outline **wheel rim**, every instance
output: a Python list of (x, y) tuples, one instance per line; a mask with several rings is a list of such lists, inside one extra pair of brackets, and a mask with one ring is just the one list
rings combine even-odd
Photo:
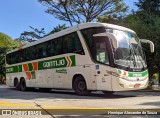
[(81, 90), (81, 92), (85, 90), (86, 88), (85, 82), (81, 81), (78, 83), (78, 88), (80, 92)]

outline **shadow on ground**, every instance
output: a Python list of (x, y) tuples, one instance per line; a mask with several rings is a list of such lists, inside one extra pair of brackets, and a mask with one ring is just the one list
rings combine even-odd
[[(152, 96), (160, 96), (160, 92), (134, 92), (130, 91), (124, 92), (115, 92), (114, 94), (110, 94), (106, 95), (99, 91), (100, 92), (92, 92), (90, 95), (86, 96), (80, 96), (76, 95), (74, 91), (68, 90), (54, 90), (54, 89), (51, 91), (41, 91), (37, 89), (31, 89), (27, 91), (23, 92), (22, 91), (18, 91), (14, 88), (11, 88), (7, 86), (3, 85), (1, 86), (0, 84), (0, 98), (9, 99), (22, 99), (26, 100), (46, 98), (44, 99), (115, 99), (126, 98), (135, 97)], [(160, 105), (160, 103), (155, 103), (156, 105)], [(146, 105), (148, 104), (150, 103), (146, 103)]]
[(44, 91), (46, 92), (42, 91), (41, 91), (37, 89), (31, 89), (27, 91), (23, 92), (22, 91), (18, 91), (14, 88), (10, 88), (5, 86), (1, 86), (0, 89), (0, 98), (5, 99), (22, 99), (26, 100), (37, 99), (43, 98), (48, 99), (117, 99), (121, 98), (136, 97), (136, 95), (134, 95), (128, 94), (130, 95), (124, 94), (126, 95), (121, 94), (113, 93), (115, 94), (110, 94), (106, 95), (101, 92), (92, 92), (90, 95), (86, 96), (82, 96), (76, 95), (74, 91), (68, 90), (60, 90)]

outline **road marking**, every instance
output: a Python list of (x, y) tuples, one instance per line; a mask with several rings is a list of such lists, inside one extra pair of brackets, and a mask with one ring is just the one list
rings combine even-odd
[(15, 103), (5, 102), (0, 102), (0, 106), (5, 106), (6, 108), (6, 106), (19, 107), (31, 107), (35, 106), (35, 104), (29, 103), (24, 104), (18, 103), (19, 104)]
[[(112, 109), (110, 108), (99, 108), (87, 107), (73, 106), (53, 106), (55, 105), (51, 106), (52, 105), (38, 104), (45, 109), (83, 109), (81, 110), (86, 109)], [(34, 107), (38, 107), (33, 103), (24, 103), (26, 104), (18, 103), (4, 102), (0, 102), (0, 107), (32, 107), (30, 108)]]

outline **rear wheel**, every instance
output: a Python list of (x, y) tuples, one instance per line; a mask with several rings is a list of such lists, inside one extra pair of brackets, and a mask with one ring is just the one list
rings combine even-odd
[(78, 76), (74, 81), (73, 84), (73, 88), (76, 93), (76, 94), (81, 95), (87, 95), (92, 91), (87, 90), (87, 88), (85, 80), (82, 76)]
[(20, 83), (20, 87), (21, 91), (26, 91), (27, 89), (25, 79), (21, 79)]
[(18, 78), (15, 78), (14, 81), (14, 87), (17, 89), (15, 90), (20, 90), (20, 83), (18, 82)]

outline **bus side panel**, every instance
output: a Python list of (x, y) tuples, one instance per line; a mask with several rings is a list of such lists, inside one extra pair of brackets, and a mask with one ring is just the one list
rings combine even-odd
[(76, 66), (68, 68), (69, 75), (69, 79), (67, 80), (71, 80), (69, 86), (69, 88), (72, 88), (72, 82), (74, 75), (77, 75), (78, 74), (83, 76), (85, 80), (87, 85), (87, 89), (92, 90), (91, 75), (91, 67), (93, 64), (91, 60), (90, 61), (90, 56), (88, 54), (84, 55), (76, 54), (75, 57), (75, 64)]
[(97, 90), (112, 91), (112, 75), (110, 74), (111, 72), (111, 68), (108, 66), (103, 65), (99, 65), (99, 69), (97, 69), (97, 73), (99, 71), (100, 74), (95, 74), (97, 75), (96, 78), (97, 86)]
[(97, 85), (96, 76), (97, 76), (96, 73), (97, 75), (96, 66), (94, 63), (92, 66), (91, 64), (91, 85), (92, 89), (91, 87), (92, 90), (97, 90)]
[(33, 87), (46, 88), (53, 88), (53, 83), (54, 79), (53, 76), (54, 70), (52, 69), (48, 69), (46, 70), (40, 70), (36, 71), (35, 75), (36, 77), (29, 80), (28, 79), (28, 83), (29, 87)]
[(54, 88), (64, 88), (68, 89), (69, 87), (69, 83), (70, 83), (68, 79), (68, 69), (70, 68), (65, 67), (67, 68), (58, 68), (54, 69), (54, 80), (53, 84)]
[(23, 77), (25, 77), (25, 73), (23, 72), (19, 72), (15, 73), (11, 73), (6, 75), (7, 80), (8, 82), (7, 81), (8, 84), (6, 85), (13, 86), (14, 86), (14, 79), (17, 78), (18, 80), (18, 82), (20, 82), (20, 78)]
[(91, 84), (90, 72), (91, 70), (89, 69), (91, 69), (90, 65), (86, 65), (86, 67), (82, 66), (78, 65), (80, 66), (73, 67), (75, 68), (70, 68), (69, 72), (70, 70), (70, 77), (73, 78), (75, 74), (76, 75), (80, 75), (83, 76), (86, 82), (87, 88), (87, 89), (91, 90), (92, 89)]
[(6, 85), (11, 86), (13, 86), (13, 80), (11, 78), (11, 74), (7, 73), (6, 76)]

